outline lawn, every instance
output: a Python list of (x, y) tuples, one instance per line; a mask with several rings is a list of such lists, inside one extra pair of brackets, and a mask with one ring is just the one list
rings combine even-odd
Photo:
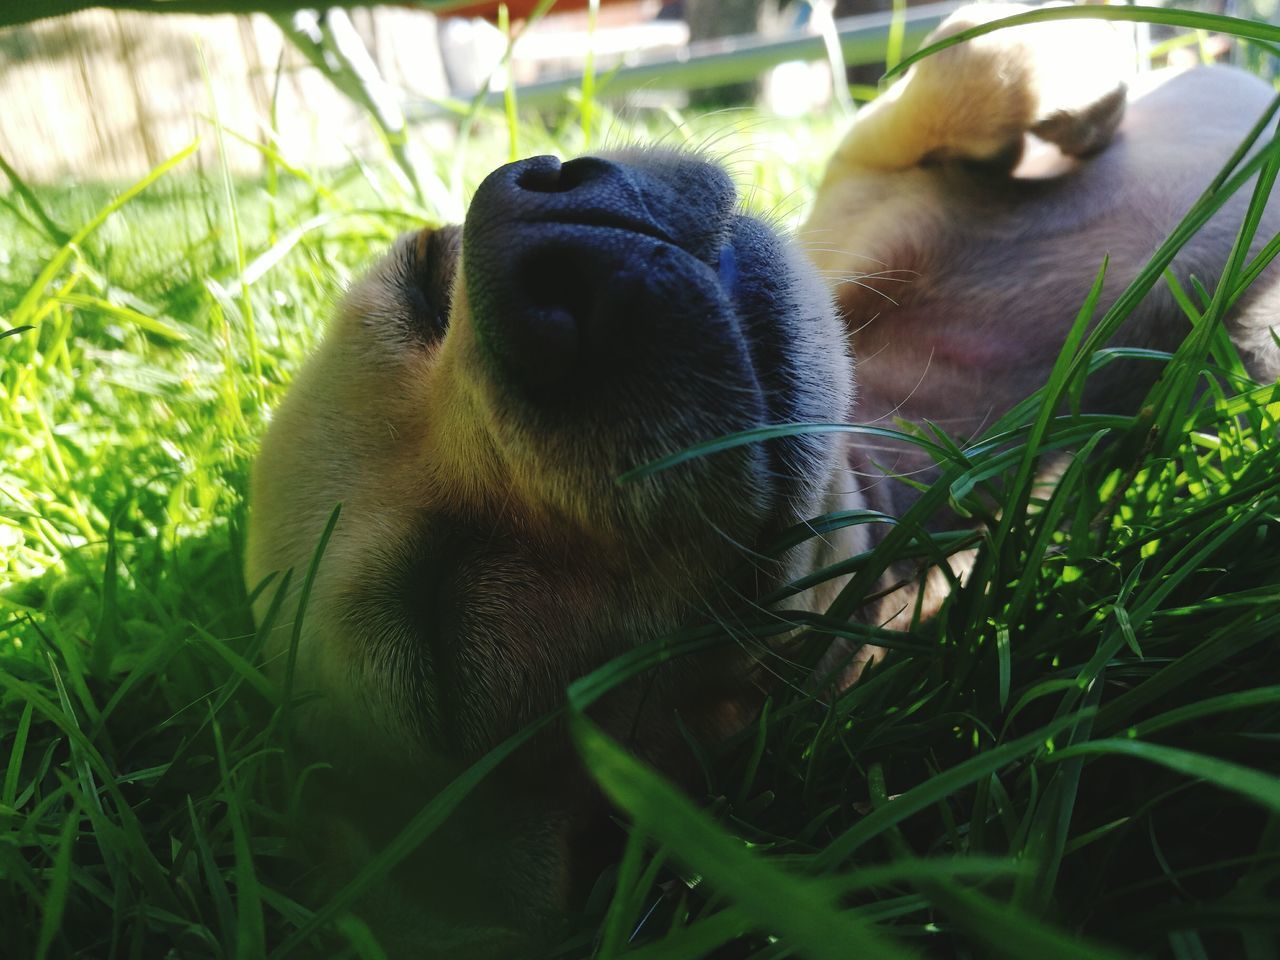
[[(582, 755), (629, 827), (627, 848), (549, 956), (610, 957), (725, 957), (1276, 957), (1280, 952), (1280, 445), (1280, 390), (1248, 382), (1221, 328), (1221, 315), (1264, 261), (1239, 255), (1220, 276), (1179, 289), (1189, 337), (1175, 355), (1143, 357), (1166, 368), (1144, 407), (1129, 417), (1071, 413), (1089, 370), (1115, 357), (1100, 345), (1141, 295), (1165, 278), (1171, 243), (1111, 312), (1078, 331), (1047, 386), (962, 449), (940, 433), (922, 437), (943, 464), (943, 476), (872, 554), (849, 559), (853, 583), (817, 631), (849, 630), (844, 619), (892, 560), (982, 545), (976, 570), (935, 619), (889, 640), (890, 658), (832, 704), (803, 693), (804, 666), (777, 659), (782, 682), (757, 722), (730, 744), (703, 744), (704, 784), (687, 800), (592, 727), (583, 711), (594, 695), (667, 657), (729, 639), (698, 628), (604, 667), (570, 689), (567, 706)], [(263, 671), (241, 567), (247, 474), (258, 436), (344, 286), (401, 231), (440, 218), (386, 161), (320, 173), (264, 147), (268, 173), (249, 183), (178, 155), (136, 185), (30, 188), (11, 175), (0, 208), (0, 685), (0, 924), (9, 957), (383, 956), (360, 899), (459, 803), (492, 756), (433, 801), (365, 872), (325, 899), (306, 898), (290, 830), (307, 776), (287, 750), (281, 689)], [(671, 139), (724, 154), (749, 201), (796, 223), (841, 125), (838, 118), (789, 123), (744, 113), (618, 120), (596, 107), (596, 141)], [(480, 114), (460, 154), (436, 155), (434, 175), (459, 200), (508, 156), (589, 148), (580, 110), (549, 125)], [(1274, 178), (1280, 142), (1261, 136), (1262, 149), (1218, 179), (1184, 224), (1189, 234), (1228, 192)], [(981, 533), (928, 537), (919, 526), (933, 509), (969, 509)], [(1032, 488), (1037, 455), (1050, 448), (1077, 452), (1053, 493)], [(248, 133), (205, 128), (207, 139)]]

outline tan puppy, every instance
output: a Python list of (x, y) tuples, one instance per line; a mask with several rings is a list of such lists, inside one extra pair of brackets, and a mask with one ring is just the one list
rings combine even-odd
[[(801, 241), (834, 286), (842, 324), (819, 274), (793, 243), (738, 210), (733, 186), (717, 165), (696, 155), (639, 150), (563, 163), (544, 156), (499, 168), (480, 187), (464, 225), (407, 236), (347, 297), (322, 346), (275, 415), (255, 470), (247, 580), (292, 570), (286, 622), (331, 511), (342, 513), (319, 566), (296, 652), (294, 690), (316, 692), (299, 731), (312, 748), (341, 766), (393, 827), (395, 802), (410, 811), (481, 753), (561, 703), (566, 684), (615, 656), (691, 623), (720, 620), (733, 635), (737, 612), (787, 581), (871, 546), (868, 526), (850, 526), (769, 557), (768, 546), (812, 516), (873, 505), (894, 513), (912, 497), (889, 473), (928, 473), (913, 450), (864, 450), (831, 433), (774, 440), (694, 461), (627, 486), (614, 481), (631, 467), (730, 432), (785, 421), (932, 419), (964, 437), (1040, 386), (1106, 252), (1113, 258), (1107, 296), (1114, 297), (1179, 218), (1263, 109), (1270, 93), (1262, 82), (1229, 70), (1194, 71), (1129, 101), (1114, 61), (1097, 55), (1108, 28), (1081, 23), (998, 32), (923, 62), (860, 117), (831, 163)], [(428, 920), (421, 941), (475, 956), (535, 930), (593, 876), (582, 854), (604, 809), (562, 735), (552, 732), (505, 766), (433, 857), (460, 850), (465, 870), (428, 860), (396, 881), (472, 932), (450, 941)], [(717, 653), (672, 663), (607, 699), (597, 719), (612, 734), (677, 778), (690, 763), (680, 725), (707, 741), (747, 721), (766, 682), (751, 642), (744, 640)], [(1277, 373), (1263, 284), (1233, 319), (1235, 338), (1260, 377)], [(1171, 350), (1188, 326), (1166, 295), (1155, 293), (1122, 336), (1126, 343)], [(1211, 279), (1225, 260), (1242, 198), (1185, 249), (1177, 271)], [(1135, 400), (1152, 370), (1099, 376), (1090, 404), (1123, 408)], [(1053, 176), (1030, 179), (1013, 174), (1030, 131), (1062, 147)], [(825, 610), (839, 578), (785, 602), (789, 609)], [(941, 27), (942, 34), (1011, 8), (969, 8)], [(283, 665), (293, 624), (280, 623), (268, 654)], [(359, 825), (376, 848), (381, 823)], [(858, 361), (856, 401), (849, 342)]]

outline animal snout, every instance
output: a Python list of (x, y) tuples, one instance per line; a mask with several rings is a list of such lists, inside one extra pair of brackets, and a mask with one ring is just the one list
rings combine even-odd
[(721, 169), (697, 158), (662, 157), (662, 162), (643, 165), (589, 156), (564, 163), (545, 155), (507, 165), (488, 176), (475, 195), (464, 228), (463, 255), (466, 290), (477, 335), (501, 377), (537, 394), (574, 389), (594, 378), (625, 374), (690, 306), (718, 297), (717, 266), (735, 201), (733, 186)]

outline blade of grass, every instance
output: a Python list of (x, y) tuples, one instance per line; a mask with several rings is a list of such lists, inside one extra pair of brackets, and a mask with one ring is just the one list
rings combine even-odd
[(207, 835), (195, 807), (192, 797), (187, 796), (187, 808), (196, 854), (210, 894), (218, 921), (218, 928), (221, 932), (220, 944), (226, 955), (235, 955), (236, 914), (225, 879), (209, 844)]
[(297, 607), (289, 644), (286, 665), (282, 704), (281, 723), (286, 735), (289, 731), (293, 707), (293, 697), (297, 657), (302, 637), (302, 629), (311, 594), (322, 558), (338, 521), (343, 506), (339, 502), (332, 510), (315, 548), (299, 593)]
[(4, 173), (14, 191), (19, 195), (38, 220), (47, 238), (57, 247), (65, 246), (71, 239), (71, 235), (53, 220), (35, 193), (9, 163), (4, 156), (0, 153), (0, 172)]
[(1167, 711), (1147, 720), (1141, 721), (1129, 728), (1127, 732), (1130, 737), (1141, 738), (1173, 726), (1221, 713), (1248, 709), (1258, 706), (1280, 703), (1280, 685), (1275, 685), (1234, 692), (1208, 698)]
[(571, 729), (578, 748), (591, 773), (613, 802), (629, 814), (641, 829), (667, 844), (674, 855), (698, 872), (721, 893), (741, 906), (753, 924), (783, 936), (789, 945), (818, 960), (841, 960), (859, 954), (891, 960), (915, 955), (879, 933), (853, 910), (839, 910), (825, 885), (809, 878), (785, 874), (728, 834), (703, 811), (607, 737), (578, 711), (571, 716)]
[(875, 809), (842, 834), (833, 839), (823, 851), (814, 858), (815, 869), (830, 871), (848, 859), (864, 844), (914, 814), (938, 803), (959, 790), (1034, 752), (1039, 751), (1060, 732), (1078, 721), (1086, 714), (1082, 711), (1015, 740), (986, 750), (936, 775), (901, 794), (888, 803)]
[(901, 74), (915, 63), (946, 48), (997, 30), (1020, 25), (1062, 20), (1087, 19), (1136, 22), (1205, 30), (1263, 42), (1280, 43), (1280, 28), (1268, 23), (1188, 10), (1139, 5), (1120, 7), (1107, 6), (1055, 7), (1027, 11), (962, 30), (903, 59), (886, 72), (885, 79)]
[[(202, 44), (197, 43), (197, 54), (206, 89), (211, 121), (215, 132), (225, 207), (231, 223), (233, 248), (238, 277), (245, 277), (247, 265), (246, 247), (238, 204), (218, 106), (218, 102)], [(265, 406), (263, 367), (253, 305), (247, 285), (241, 283), (239, 305), (251, 376), (250, 388), (253, 392), (256, 406)]]
[(211, 714), (209, 721), (212, 731), (221, 784), (221, 791), (231, 829), (234, 860), (236, 926), (235, 931), (235, 956), (240, 960), (252, 960), (266, 956), (266, 934), (259, 880), (250, 844), (246, 813), (242, 808), (240, 790), (228, 761), (220, 724)]
[(70, 237), (49, 260), (13, 310), (10, 319), (15, 327), (21, 327), (34, 311), (47, 286), (62, 269), (77, 250), (78, 246), (111, 216), (148, 187), (181, 163), (194, 152), (199, 143), (197, 139), (155, 167), (142, 178), (116, 196)]
[(1111, 738), (1074, 745), (1046, 758), (1046, 762), (1059, 762), (1081, 756), (1100, 755), (1120, 755), (1147, 761), (1238, 794), (1256, 802), (1274, 812), (1280, 812), (1280, 777), (1204, 754), (1138, 740)]
[(579, 112), (583, 141), (583, 151), (588, 152), (592, 149), (593, 141), (594, 115), (596, 110), (595, 91), (596, 82), (595, 69), (595, 51), (596, 27), (599, 10), (599, 0), (588, 0), (585, 61), (583, 66)]
[(79, 828), (79, 807), (75, 806), (67, 812), (59, 834), (48, 887), (43, 898), (39, 935), (35, 955), (36, 960), (46, 960), (60, 929), (71, 883), (73, 845)]

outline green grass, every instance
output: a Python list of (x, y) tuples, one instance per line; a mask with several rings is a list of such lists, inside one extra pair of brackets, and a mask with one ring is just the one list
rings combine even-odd
[[(581, 756), (631, 826), (623, 857), (550, 955), (676, 957), (1277, 957), (1280, 932), (1280, 390), (1248, 383), (1221, 330), (1221, 314), (1259, 266), (1241, 252), (1222, 276), (1177, 291), (1189, 318), (1188, 339), (1133, 417), (1070, 414), (1089, 372), (1111, 358), (1083, 318), (1044, 389), (961, 450), (940, 434), (928, 437), (944, 475), (872, 553), (843, 563), (853, 583), (826, 617), (808, 617), (817, 634), (887, 638), (845, 621), (894, 558), (983, 546), (972, 578), (933, 621), (891, 638), (886, 662), (831, 705), (803, 695), (803, 666), (777, 658), (784, 681), (752, 728), (726, 744), (703, 745), (704, 783), (690, 800), (677, 793), (590, 723), (584, 709), (607, 689), (668, 659), (729, 639), (702, 627), (633, 652), (570, 687), (566, 708)], [(6, 956), (181, 957), (382, 956), (359, 899), (449, 815), (527, 732), (481, 761), (425, 808), (351, 885), (323, 900), (300, 902), (305, 865), (289, 832), (308, 772), (294, 769), (282, 731), (284, 692), (263, 673), (241, 572), (246, 476), (257, 438), (341, 288), (400, 231), (435, 218), (387, 163), (319, 174), (268, 151), (271, 170), (259, 183), (197, 170), (189, 159), (159, 171), (140, 190), (11, 188), (0, 198), (0, 927)], [(614, 136), (715, 142), (759, 207), (800, 211), (839, 130), (721, 115), (684, 128), (613, 121)], [(580, 149), (583, 116), (606, 142), (612, 122), (588, 90), (585, 109), (556, 127), (479, 116), (462, 158), (436, 157), (437, 174), (460, 197), (507, 154)], [(1255, 169), (1267, 181), (1280, 154), (1273, 140), (1236, 172), (1226, 171), (1098, 330), (1115, 329), (1187, 235)], [(981, 535), (926, 537), (926, 515), (951, 503), (978, 517)], [(1056, 490), (1032, 490), (1043, 450), (1078, 451)], [(779, 632), (775, 619), (755, 625), (760, 636)]]

